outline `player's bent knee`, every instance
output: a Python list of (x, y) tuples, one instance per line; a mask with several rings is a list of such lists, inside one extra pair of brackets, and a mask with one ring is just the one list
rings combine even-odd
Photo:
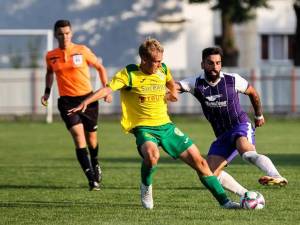
[(144, 161), (146, 165), (151, 167), (157, 165), (159, 158), (159, 154), (148, 154), (144, 157)]
[(149, 160), (150, 165), (153, 166), (157, 165), (159, 158), (160, 157), (150, 157)]
[(202, 159), (197, 161), (195, 167), (197, 171), (197, 173), (202, 175), (203, 176), (208, 176), (212, 175), (212, 173), (208, 165), (207, 161), (203, 158)]
[(254, 163), (257, 159), (259, 156), (256, 151), (248, 151), (242, 154), (242, 159), (251, 163)]

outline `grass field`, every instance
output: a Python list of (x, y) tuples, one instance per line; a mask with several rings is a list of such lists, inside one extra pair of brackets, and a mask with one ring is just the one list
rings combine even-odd
[[(139, 194), (140, 172), (140, 159), (136, 151), (133, 136), (122, 133), (117, 120), (104, 121), (100, 120), (101, 159), (104, 175), (102, 190), (98, 192), (89, 192), (85, 178), (76, 160), (71, 139), (62, 122), (57, 122), (52, 124), (21, 122), (0, 122), (0, 224), (29, 224), (33, 225), (64, 224), (76, 225), (81, 224), (99, 224), (103, 225), (110, 224), (120, 225), (167, 224), (177, 225), (198, 224), (208, 225), (213, 224), (223, 225), (234, 224), (266, 224), (270, 225), (299, 224), (300, 218), (300, 137), (300, 120), (280, 120), (270, 119), (264, 127), (257, 130), (257, 148), (259, 152), (268, 155), (277, 166), (280, 171), (289, 181), (289, 185), (284, 188), (266, 187), (258, 185), (257, 180), (263, 174), (256, 168), (245, 163), (238, 157), (227, 170), (249, 189), (257, 190), (263, 194), (266, 200), (266, 209), (253, 211), (241, 210), (229, 210), (221, 209), (209, 193), (198, 180), (196, 174), (188, 167), (181, 162), (172, 160), (162, 152), (158, 170), (154, 180), (154, 196), (155, 208), (151, 211), (145, 210), (141, 207)], [(198, 119), (180, 118), (173, 119), (180, 128), (191, 136), (200, 148), (201, 152), (206, 153), (213, 136), (212, 130), (207, 123)], [(232, 199), (239, 200), (236, 196), (230, 194)]]

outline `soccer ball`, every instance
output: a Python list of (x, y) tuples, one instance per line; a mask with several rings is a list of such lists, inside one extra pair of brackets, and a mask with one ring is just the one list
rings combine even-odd
[(263, 209), (265, 205), (265, 200), (262, 194), (256, 191), (248, 191), (244, 194), (245, 195), (241, 197), (240, 202), (241, 207), (245, 209)]

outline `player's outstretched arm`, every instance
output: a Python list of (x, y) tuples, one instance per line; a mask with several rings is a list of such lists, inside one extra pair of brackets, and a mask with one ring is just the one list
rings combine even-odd
[(68, 115), (69, 115), (76, 112), (81, 111), (79, 112), (84, 112), (89, 104), (100, 99), (104, 98), (108, 95), (112, 93), (112, 89), (109, 87), (104, 87), (100, 89), (99, 89), (94, 93), (88, 97), (80, 104), (76, 107), (69, 110), (68, 111)]
[(249, 96), (250, 100), (254, 110), (255, 115), (254, 120), (255, 118), (255, 126), (258, 127), (262, 126), (265, 122), (265, 120), (263, 116), (262, 109), (261, 101), (258, 93), (254, 87), (250, 85), (249, 85), (245, 93), (246, 94)]
[[(95, 63), (95, 68), (97, 69), (99, 76), (101, 82), (103, 87), (106, 87), (108, 80), (107, 73), (105, 68), (99, 61), (96, 65)], [(109, 93), (108, 95), (104, 97), (104, 101), (110, 103), (112, 102), (112, 97)]]
[(175, 81), (172, 79), (166, 83), (166, 85), (168, 89), (168, 91), (166, 95), (166, 98), (168, 101), (175, 102), (178, 100), (178, 90), (177, 90)]

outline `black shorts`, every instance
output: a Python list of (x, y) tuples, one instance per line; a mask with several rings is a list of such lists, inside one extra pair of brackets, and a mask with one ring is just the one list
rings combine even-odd
[(72, 97), (68, 96), (61, 96), (58, 100), (58, 108), (60, 112), (61, 117), (65, 123), (65, 124), (68, 130), (69, 129), (73, 126), (82, 123), (84, 127), (85, 131), (92, 132), (97, 130), (98, 114), (99, 110), (98, 105), (99, 107), (98, 101), (92, 103), (87, 106), (87, 108), (84, 113), (80, 112), (75, 113), (71, 115), (67, 115), (69, 110), (79, 105), (86, 97), (90, 95), (91, 94), (86, 94), (88, 95)]

